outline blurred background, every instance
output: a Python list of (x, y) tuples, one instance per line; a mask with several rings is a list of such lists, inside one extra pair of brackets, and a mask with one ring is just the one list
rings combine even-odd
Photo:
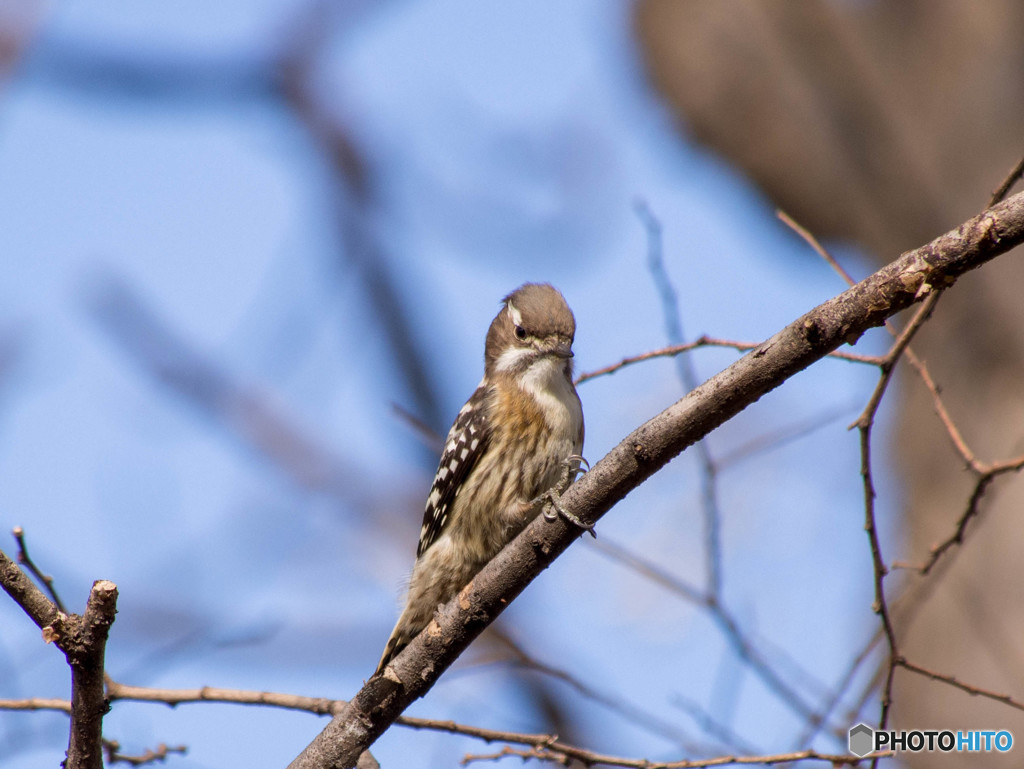
[[(527, 280), (554, 282), (577, 314), (577, 373), (699, 335), (758, 342), (845, 285), (774, 213), (779, 206), (817, 234), (857, 278), (977, 213), (1024, 150), (1024, 6), (1005, 2), (827, 0), (614, 3), (422, 1), (154, 3), (6, 0), (0, 11), (0, 527), (24, 526), (30, 551), (73, 610), (81, 611), (93, 579), (113, 579), (121, 593), (107, 654), (108, 672), (123, 683), (179, 689), (210, 685), (347, 699), (372, 671), (397, 614), (442, 436), (482, 374), (483, 338), (502, 296)], [(409, 713), (516, 732), (549, 732), (593, 750), (656, 760), (814, 748), (844, 753), (847, 726), (877, 720), (884, 646), (869, 646), (877, 632), (856, 433), (847, 431), (878, 379), (874, 368), (828, 359), (770, 394), (633, 493), (535, 582)], [(896, 627), (908, 658), (1023, 700), (1020, 478), (995, 483), (975, 529)], [(957, 284), (917, 341), (968, 443), (986, 461), (1024, 453), (1022, 267), (1013, 253)], [(952, 531), (973, 486), (918, 380), (898, 376), (875, 434), (876, 485), (885, 558), (916, 563)], [(168, 766), (284, 766), (325, 725), (319, 716), (229, 705), (165, 706), (119, 702), (105, 721), (105, 735), (137, 754), (162, 742), (190, 749)], [(632, 430), (737, 357), (730, 350), (702, 349), (682, 360), (656, 359), (580, 385), (592, 463)], [(0, 698), (68, 697), (67, 664), (12, 602), (0, 600)], [(1008, 728), (1024, 739), (1021, 713), (899, 671), (893, 718), (903, 728)], [(0, 766), (52, 767), (64, 757), (68, 719), (52, 712), (0, 715)], [(472, 739), (392, 727), (372, 750), (385, 767), (455, 766), (464, 755), (498, 749)], [(922, 581), (899, 570), (886, 582), (897, 595)], [(867, 334), (855, 351), (882, 352), (887, 335)]]

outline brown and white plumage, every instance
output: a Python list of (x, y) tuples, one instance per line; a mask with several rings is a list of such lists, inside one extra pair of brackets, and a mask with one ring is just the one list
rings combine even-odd
[(502, 308), (492, 322), (486, 336), (484, 379), (460, 411), (450, 431), (428, 498), (406, 605), (388, 641), (375, 675), (429, 623), (437, 607), (450, 599), (539, 512), (538, 497), (556, 485), (566, 459), (582, 452), (584, 425), (580, 402), (572, 382), (572, 346), (576, 320), (561, 294), (549, 284), (525, 284), (504, 298)]

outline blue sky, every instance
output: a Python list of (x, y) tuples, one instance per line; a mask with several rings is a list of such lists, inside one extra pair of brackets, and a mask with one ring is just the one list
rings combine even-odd
[[(66, 602), (80, 609), (93, 579), (112, 579), (122, 592), (107, 665), (119, 681), (179, 688), (212, 685), (348, 698), (371, 671), (395, 617), (435, 459), (392, 406), (416, 409), (370, 309), (361, 272), (339, 236), (337, 186), (309, 137), (261, 82), (301, 5), (278, 3), (65, 3), (49, 10), (29, 56), (0, 94), (0, 338), (15, 340), (15, 358), (0, 382), (0, 528), (25, 527), (34, 556), (56, 578)], [(311, 78), (318, 101), (338, 117), (369, 167), (375, 201), (359, 223), (386, 263), (438, 390), (443, 431), (480, 377), (484, 333), (501, 297), (525, 280), (549, 280), (561, 288), (577, 315), (576, 363), (581, 372), (666, 344), (661, 304), (646, 265), (646, 234), (634, 208), (643, 199), (663, 225), (665, 265), (677, 291), (685, 331), (756, 342), (843, 287), (776, 218), (769, 203), (726, 163), (684, 139), (644, 80), (624, 4), (526, 2), (515, 5), (450, 1), (363, 4), (347, 20), (329, 16)], [(839, 414), (804, 439), (754, 456), (721, 474), (726, 598), (746, 626), (830, 686), (871, 630), (869, 553), (863, 537), (856, 437), (844, 429), (871, 392), (873, 371), (826, 361), (771, 394), (710, 438), (719, 455), (805, 420)], [(706, 617), (580, 542), (505, 613), (505, 628), (537, 657), (655, 711), (705, 742), (676, 701), (693, 700), (760, 750), (786, 749), (800, 724), (736, 660)], [(131, 749), (187, 742), (191, 752), (177, 766), (282, 765), (324, 725), (316, 717), (228, 706), (167, 708), (121, 703), (106, 720), (106, 733)], [(140, 307), (181, 346), (230, 381), (233, 392), (287, 420), (342, 479), (332, 486), (284, 469), (244, 433), (253, 424), (236, 399), (213, 416), (153, 377), (110, 328), (111, 308)], [(616, 507), (598, 533), (696, 584), (703, 578), (697, 462), (687, 453)], [(658, 360), (582, 386), (590, 461), (682, 394), (672, 363)], [(523, 691), (502, 665), (472, 666), (472, 651), (413, 712), (524, 732), (543, 728)], [(0, 601), (0, 697), (67, 696), (66, 665), (15, 606)], [(564, 689), (560, 699), (589, 727), (581, 738), (598, 750), (657, 758), (679, 757), (679, 747)], [(52, 767), (63, 755), (66, 727), (62, 715), (10, 714), (0, 719), (0, 764)], [(374, 750), (384, 765), (448, 766), (483, 745), (450, 737), (393, 729)], [(207, 92), (159, 94), (83, 65), (112, 61), (124, 70), (181, 62), (211, 73)], [(702, 379), (736, 358), (727, 351), (701, 351), (693, 360)], [(883, 514), (899, 499), (883, 477)], [(855, 253), (843, 252), (849, 266), (864, 273)]]

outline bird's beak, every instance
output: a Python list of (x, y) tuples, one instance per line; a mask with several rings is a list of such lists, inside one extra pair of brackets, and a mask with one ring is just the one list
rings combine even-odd
[(571, 341), (560, 341), (552, 348), (551, 353), (560, 358), (566, 359), (574, 357), (574, 354), (571, 348)]

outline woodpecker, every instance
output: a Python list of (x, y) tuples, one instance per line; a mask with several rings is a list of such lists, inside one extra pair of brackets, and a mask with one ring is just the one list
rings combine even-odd
[(525, 283), (505, 298), (486, 335), (483, 379), (458, 414), (450, 430), (427, 501), (406, 603), (381, 657), (375, 676), (430, 622), (436, 609), (450, 600), (495, 555), (541, 511), (554, 509), (569, 517), (557, 502), (557, 496), (578, 472), (584, 437), (584, 422), (581, 404), (571, 378), (575, 319), (562, 294), (550, 284)]

